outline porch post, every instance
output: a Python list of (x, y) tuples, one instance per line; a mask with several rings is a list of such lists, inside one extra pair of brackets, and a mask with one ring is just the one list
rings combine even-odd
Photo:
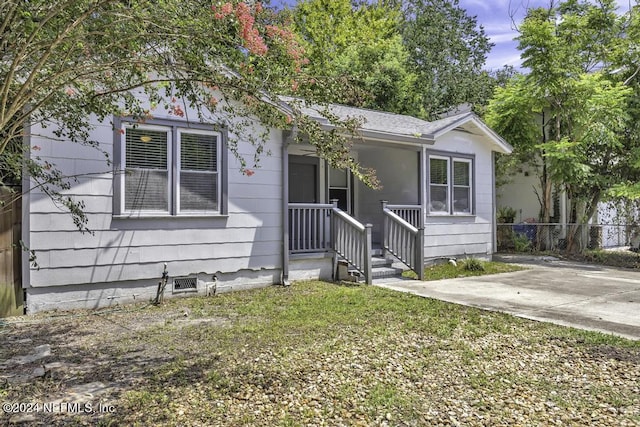
[(364, 268), (366, 275), (366, 283), (371, 286), (372, 282), (372, 254), (371, 256), (372, 250), (372, 224), (369, 223), (365, 225), (365, 233), (366, 242), (364, 258)]
[(388, 219), (387, 215), (384, 214), (384, 212), (387, 208), (388, 201), (384, 200), (381, 200), (382, 209), (383, 213), (383, 223), (382, 234), (383, 238), (382, 251), (382, 257), (386, 259), (386, 247), (387, 249), (389, 243), (388, 240)]
[[(339, 278), (337, 273), (338, 263), (338, 255), (335, 249), (336, 236), (336, 223), (333, 210), (332, 208), (330, 211), (330, 247), (333, 253), (332, 258), (332, 278), (335, 282)], [(338, 208), (338, 199), (331, 199), (330, 202), (333, 206), (333, 208)]]
[(418, 227), (417, 245), (418, 247), (416, 253), (417, 258), (416, 262), (418, 277), (419, 281), (423, 281), (425, 277), (424, 266), (424, 227)]
[(289, 209), (288, 202), (289, 198), (288, 161), (288, 146), (291, 135), (287, 135), (285, 138), (283, 134), (282, 157), (282, 190), (283, 228), (282, 232), (283, 252), (282, 283), (285, 287), (289, 285), (289, 222)]

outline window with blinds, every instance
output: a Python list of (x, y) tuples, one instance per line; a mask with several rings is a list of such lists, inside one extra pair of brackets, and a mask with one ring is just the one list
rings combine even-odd
[(125, 143), (125, 180), (124, 203), (125, 209), (131, 211), (150, 211), (169, 212), (169, 205), (168, 140), (169, 136), (168, 132), (135, 128), (130, 128), (126, 130)]
[(445, 213), (449, 212), (449, 160), (446, 158), (430, 157), (430, 181), (429, 185), (430, 191), (430, 212), (436, 212)]
[(453, 209), (454, 213), (471, 213), (471, 176), (470, 172), (471, 166), (471, 162), (467, 160), (453, 160)]
[(218, 211), (218, 160), (217, 139), (215, 135), (202, 133), (192, 133), (180, 132), (180, 144), (179, 211)]
[(190, 214), (212, 214), (220, 212), (220, 141), (219, 134), (204, 130), (181, 129), (177, 126), (139, 125), (135, 127), (125, 127), (121, 150), (124, 169), (123, 182), (121, 187), (121, 205), (126, 213)]
[(429, 156), (429, 212), (436, 214), (471, 214), (473, 210), (472, 197), (473, 193), (472, 176), (472, 160), (441, 156)]

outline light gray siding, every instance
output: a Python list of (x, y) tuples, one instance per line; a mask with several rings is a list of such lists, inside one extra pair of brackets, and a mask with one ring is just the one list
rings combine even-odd
[(429, 214), (425, 209), (425, 259), (434, 259), (465, 256), (463, 255), (486, 256), (493, 252), (493, 215), (494, 185), (491, 147), (480, 137), (457, 131), (453, 131), (437, 139), (435, 145), (426, 149), (425, 162), (428, 161), (429, 152), (446, 153), (463, 156), (473, 156), (474, 161), (473, 180), (473, 189), (475, 212), (471, 215), (443, 215)]
[[(68, 299), (55, 297), (55, 293), (73, 295), (74, 306), (82, 305), (77, 299), (86, 294), (85, 307), (94, 307), (113, 303), (101, 297), (106, 293), (91, 291), (109, 286), (117, 290), (119, 300), (132, 299), (156, 286), (166, 261), (170, 277), (196, 275), (205, 282), (226, 277), (234, 281), (238, 272), (248, 277), (258, 271), (271, 272), (259, 275), (266, 285), (279, 281), (282, 259), (282, 216), (281, 131), (272, 131), (265, 150), (272, 152), (271, 156), (263, 156), (260, 166), (252, 176), (242, 175), (238, 159), (229, 153), (226, 173), (228, 177), (228, 215), (189, 217), (172, 216), (160, 217), (122, 218), (113, 215), (114, 180), (112, 168), (99, 150), (51, 138), (52, 128), (33, 127), (31, 139), (34, 154), (54, 164), (66, 175), (78, 177), (66, 194), (84, 202), (92, 233), (79, 233), (69, 214), (53, 204), (47, 195), (37, 189), (31, 190), (29, 210), (30, 248), (36, 252), (38, 267), (30, 268), (30, 281), (26, 284), (30, 313), (45, 308), (56, 308), (49, 302)], [(113, 130), (109, 121), (97, 124), (90, 137), (100, 142), (100, 148), (114, 158)], [(240, 142), (239, 153), (253, 159), (252, 145)], [(180, 118), (166, 116), (159, 118), (176, 120)]]

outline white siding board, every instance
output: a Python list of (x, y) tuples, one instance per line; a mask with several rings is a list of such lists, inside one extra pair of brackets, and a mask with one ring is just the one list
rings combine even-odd
[(438, 236), (461, 235), (483, 233), (491, 233), (492, 229), (492, 225), (489, 223), (458, 224), (457, 224), (454, 223), (450, 224), (427, 224), (425, 227), (425, 236)]
[[(87, 214), (105, 214), (110, 216), (112, 211), (112, 197), (109, 195), (98, 195), (94, 196), (84, 195), (75, 195), (72, 197), (76, 200), (84, 202), (84, 206), (83, 211)], [(54, 212), (52, 211), (60, 210), (49, 197), (42, 195), (42, 197), (36, 199), (31, 205), (31, 212), (34, 214)]]
[[(100, 282), (118, 282), (127, 280), (160, 279), (163, 268), (163, 262), (156, 262), (147, 264), (143, 263), (102, 266), (42, 269), (31, 271), (31, 286), (38, 287), (61, 286), (75, 284), (85, 284), (90, 288), (91, 284)], [(171, 277), (184, 276), (198, 273), (213, 274), (218, 272), (227, 273), (234, 272), (245, 269), (250, 270), (277, 269), (281, 267), (281, 257), (278, 253), (247, 258), (225, 258), (206, 260), (197, 260), (186, 262), (168, 261), (168, 269)]]
[(237, 183), (229, 183), (229, 191), (230, 199), (234, 200), (245, 199), (281, 199), (283, 193), (280, 185), (275, 185), (272, 183), (256, 183), (253, 185), (249, 186)]
[(235, 184), (248, 185), (270, 183), (281, 185), (282, 179), (282, 175), (281, 171), (263, 170), (259, 169), (251, 176), (243, 175), (237, 172), (230, 166), (229, 184)]
[(492, 233), (478, 233), (474, 234), (468, 233), (470, 234), (464, 234), (444, 236), (425, 236), (425, 248), (438, 246), (459, 245), (473, 244), (486, 243), (490, 241), (492, 237)]
[[(207, 244), (151, 246), (143, 247), (134, 247), (124, 246), (111, 248), (54, 250), (48, 251), (39, 250), (37, 254), (40, 269), (64, 267), (84, 267), (129, 264), (177, 261), (189, 261), (213, 259), (224, 259), (240, 257), (249, 257), (267, 255), (280, 252), (281, 241), (271, 241)], [(47, 252), (49, 256), (39, 258)]]
[(280, 227), (261, 227), (256, 229), (248, 228), (195, 229), (161, 230), (157, 233), (143, 232), (136, 230), (108, 230), (94, 234), (74, 232), (49, 232), (50, 236), (41, 236), (39, 251), (63, 249), (88, 249), (109, 248), (123, 246), (130, 248), (145, 247), (163, 245), (169, 242), (175, 245), (189, 245), (250, 242), (257, 241), (280, 241), (282, 235)]
[[(113, 220), (114, 228), (134, 228), (141, 232), (146, 228), (150, 228), (149, 232), (155, 232), (159, 230), (188, 228), (190, 222), (208, 222), (211, 228), (215, 228), (218, 224), (231, 228), (246, 228), (282, 226), (282, 216), (278, 213), (263, 213), (259, 215), (242, 212), (237, 212), (227, 216), (196, 217), (198, 218), (186, 217), (180, 218), (176, 217), (117, 219), (112, 219), (111, 215), (93, 214), (88, 215), (90, 229), (96, 233), (112, 229), (111, 225)], [(45, 213), (36, 213), (31, 216), (31, 227), (32, 233), (55, 230), (68, 232), (77, 230), (68, 213), (58, 210), (57, 212)]]
[(229, 198), (229, 214), (248, 212), (256, 214), (265, 213), (279, 212), (279, 207), (281, 210), (282, 203), (280, 199), (266, 199), (244, 198)]
[[(260, 158), (257, 164), (257, 167), (253, 167), (253, 161), (254, 153), (252, 152), (237, 153), (247, 160), (251, 159), (251, 162), (247, 161), (247, 167), (256, 173), (251, 177), (259, 176), (260, 173), (264, 171), (277, 171), (281, 169), (282, 161), (282, 157), (279, 155), (265, 155)], [(232, 171), (238, 171), (241, 167), (239, 160), (230, 153), (229, 169)]]
[(453, 257), (457, 257), (467, 255), (486, 255), (488, 251), (489, 247), (487, 243), (478, 243), (480, 244), (457, 245), (445, 245), (434, 247), (425, 247), (425, 259), (435, 259)]

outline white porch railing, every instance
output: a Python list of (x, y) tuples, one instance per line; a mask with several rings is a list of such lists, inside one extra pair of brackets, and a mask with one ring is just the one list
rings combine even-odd
[(382, 201), (382, 207), (384, 219), (383, 226), (383, 250), (390, 253), (406, 265), (418, 275), (419, 280), (424, 280), (424, 229), (422, 225), (422, 211), (420, 207), (413, 206), (393, 205), (388, 205), (386, 201)]
[(332, 210), (331, 220), (332, 240), (333, 250), (358, 270), (364, 276), (366, 284), (372, 284), (372, 262), (371, 258), (372, 250), (371, 238), (372, 224), (363, 225), (353, 218), (341, 210), (334, 206)]
[(331, 245), (330, 220), (332, 209), (335, 207), (331, 204), (313, 204), (289, 203), (289, 249), (290, 253), (302, 253), (323, 252), (331, 250)]

